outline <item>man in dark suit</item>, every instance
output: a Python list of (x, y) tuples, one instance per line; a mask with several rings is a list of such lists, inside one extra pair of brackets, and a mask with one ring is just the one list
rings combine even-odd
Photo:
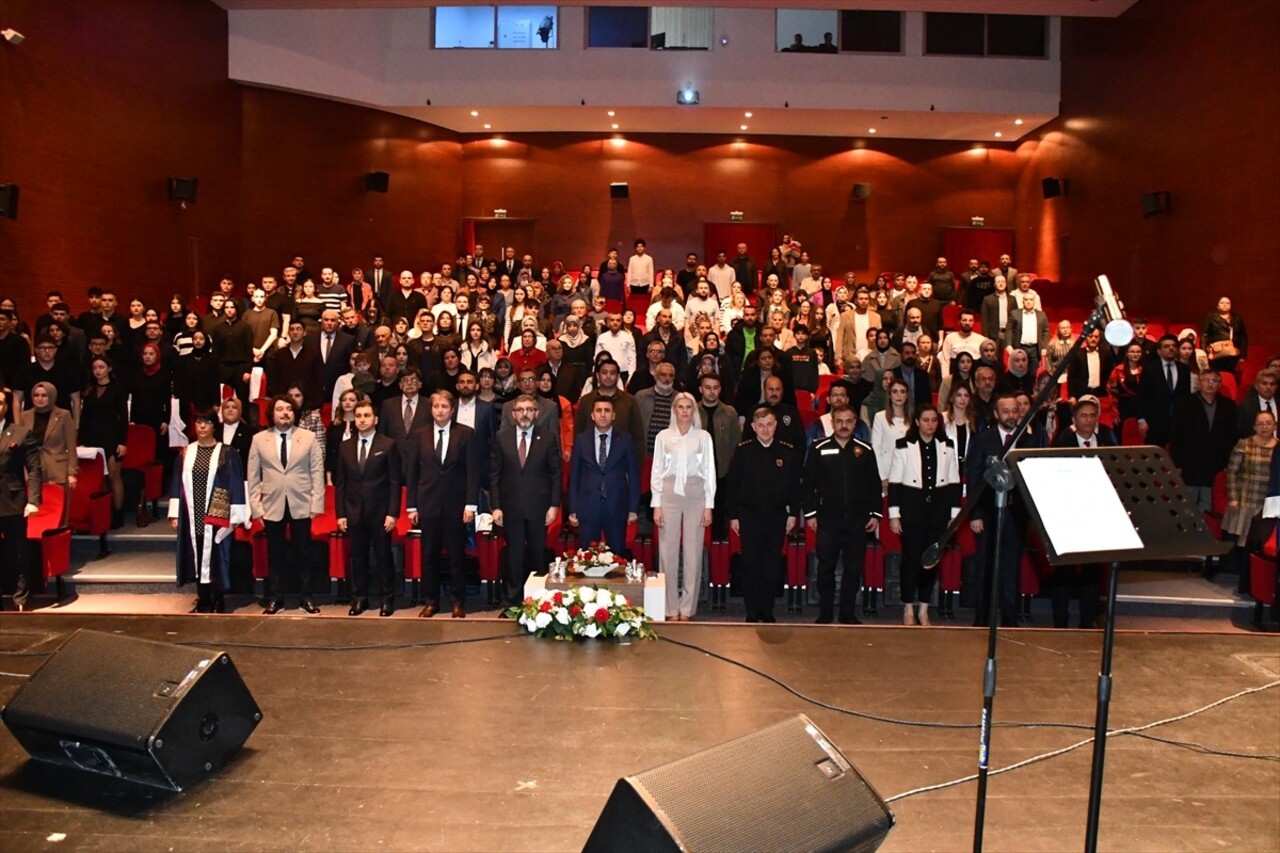
[(1073, 402), (1087, 394), (1101, 398), (1107, 396), (1106, 386), (1113, 364), (1110, 347), (1099, 347), (1102, 336), (1100, 330), (1095, 329), (1086, 336), (1084, 345), (1073, 353), (1068, 364), (1067, 379), (1069, 402)]
[(1232, 400), (1220, 394), (1221, 376), (1216, 370), (1206, 370), (1198, 375), (1198, 393), (1176, 400), (1170, 430), (1170, 454), (1174, 462), (1181, 470), (1184, 483), (1189, 487), (1201, 510), (1208, 511), (1212, 508), (1212, 485), (1217, 474), (1225, 470), (1236, 439), (1237, 406)]
[(1081, 448), (1118, 446), (1114, 433), (1105, 425), (1099, 423), (1100, 403), (1096, 397), (1086, 395), (1076, 401), (1072, 409), (1072, 418), (1071, 423), (1058, 431), (1050, 446), (1057, 448)]
[(430, 407), (419, 393), (422, 387), (421, 375), (417, 369), (409, 368), (399, 382), (401, 394), (385, 400), (379, 412), (377, 427), (378, 433), (395, 440), (403, 471), (402, 479), (407, 481), (409, 460), (413, 442), (412, 433), (429, 423), (431, 419)]
[(26, 537), (26, 518), (36, 512), (41, 501), (42, 483), (40, 447), (27, 427), (19, 425), (8, 417), (8, 400), (0, 393), (0, 569), (6, 586), (9, 581), (8, 575), (14, 575), (14, 603), (19, 611), (27, 611), (30, 592), (27, 574), (27, 562), (24, 558), (24, 545)]
[(1251, 437), (1254, 433), (1254, 424), (1257, 414), (1265, 409), (1275, 416), (1280, 417), (1280, 398), (1277, 398), (1277, 385), (1280, 378), (1280, 372), (1272, 369), (1264, 369), (1256, 375), (1253, 388), (1244, 394), (1237, 406), (1237, 436), (1241, 438)]
[(520, 269), (520, 261), (516, 258), (514, 247), (509, 246), (504, 249), (504, 256), (498, 263), (497, 271), (494, 277), (499, 278), (504, 275), (508, 275), (512, 283), (516, 281), (517, 275)]
[(375, 296), (380, 306), (386, 308), (395, 277), (385, 267), (384, 258), (380, 255), (375, 255), (372, 260), (372, 266), (367, 278), (373, 288)]
[(921, 405), (930, 404), (932, 397), (932, 390), (930, 378), (926, 373), (917, 367), (916, 345), (908, 341), (901, 344), (901, 363), (896, 367), (892, 368), (894, 375), (905, 382), (912, 393), (913, 410)]
[(1178, 341), (1175, 335), (1163, 335), (1158, 342), (1157, 357), (1146, 362), (1139, 378), (1138, 395), (1138, 427), (1148, 444), (1163, 446), (1168, 442), (1175, 402), (1191, 394), (1191, 379), (1189, 367), (1177, 360)]
[(442, 561), (447, 552), (454, 618), (465, 618), (466, 580), (464, 556), (468, 526), (474, 519), (479, 496), (481, 463), (474, 432), (467, 426), (453, 423), (455, 400), (449, 391), (437, 391), (430, 396), (430, 423), (411, 435), (407, 480), (408, 515), (411, 522), (421, 530), (422, 568), (427, 602), (418, 615), (429, 619), (439, 611)]
[[(1030, 519), (1021, 500), (1010, 494), (1008, 502), (1002, 540), (999, 544), (1000, 570), (1000, 619), (1005, 628), (1015, 626), (1018, 610), (1020, 583), (1020, 566)], [(1018, 424), (1019, 405), (1016, 395), (1004, 394), (995, 400), (996, 427), (977, 432), (966, 460), (966, 468), (971, 489), (976, 489), (990, 467), (1002, 457)], [(986, 626), (990, 611), (990, 578), (997, 552), (995, 492), (988, 489), (970, 513), (970, 527), (977, 539), (977, 558), (982, 569), (982, 603), (975, 615), (975, 626)], [(1020, 448), (1043, 447), (1042, 436), (1027, 431), (1016, 445)]]
[(394, 566), (390, 560), (389, 535), (396, 523), (400, 507), (402, 468), (395, 441), (374, 431), (378, 420), (368, 399), (357, 403), (354, 414), (357, 434), (353, 440), (342, 442), (334, 475), (335, 491), (335, 511), (339, 531), (349, 534), (351, 549), (351, 585), (352, 603), (348, 615), (357, 616), (367, 609), (369, 552), (372, 547), (374, 565), (382, 595), (381, 616), (391, 616), (394, 611)]
[(591, 405), (592, 428), (582, 432), (576, 437), (570, 463), (569, 521), (571, 525), (578, 527), (580, 548), (598, 540), (604, 542), (616, 553), (626, 553), (626, 526), (638, 518), (640, 491), (638, 454), (631, 436), (624, 431), (614, 428), (615, 413), (613, 399), (609, 397), (596, 397)]
[(268, 373), (268, 391), (273, 396), (285, 393), (290, 386), (296, 384), (303, 389), (305, 399), (314, 403), (321, 399), (321, 366), (318, 354), (305, 340), (305, 329), (301, 320), (290, 321), (288, 332), (288, 344), (274, 355), (272, 368)]
[(562, 470), (558, 435), (536, 426), (537, 399), (531, 395), (522, 395), (514, 401), (514, 423), (499, 430), (490, 453), (490, 490), (494, 523), (503, 527), (507, 543), (508, 569), (506, 598), (509, 605), (518, 604), (523, 598), (524, 585), (530, 573), (542, 567), (547, 543), (547, 529), (557, 518), (561, 497)]
[(354, 336), (341, 332), (341, 315), (337, 309), (327, 309), (322, 313), (321, 327), (312, 339), (312, 348), (319, 353), (321, 367), (321, 401), (328, 401), (332, 398), (334, 386), (339, 376), (350, 372), (350, 357), (355, 348)]

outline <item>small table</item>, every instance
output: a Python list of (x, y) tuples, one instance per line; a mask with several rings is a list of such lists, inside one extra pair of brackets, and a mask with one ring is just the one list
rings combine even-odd
[(564, 590), (576, 586), (595, 586), (626, 597), (629, 603), (640, 603), (647, 617), (656, 622), (665, 621), (665, 603), (666, 591), (665, 576), (661, 573), (646, 574), (643, 584), (627, 580), (620, 570), (599, 578), (588, 577), (580, 574), (568, 574), (565, 581), (549, 581), (546, 574), (529, 576), (524, 588), (525, 597), (537, 596), (545, 590)]

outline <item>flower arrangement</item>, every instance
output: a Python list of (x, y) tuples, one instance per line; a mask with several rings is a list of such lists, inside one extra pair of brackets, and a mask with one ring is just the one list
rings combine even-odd
[(617, 639), (632, 635), (644, 639), (657, 638), (642, 608), (631, 605), (625, 596), (594, 587), (579, 586), (563, 590), (547, 590), (534, 597), (526, 598), (523, 603), (508, 610), (506, 615), (515, 619), (536, 637), (572, 641), (579, 637)]
[(587, 547), (565, 552), (561, 557), (562, 565), (569, 573), (584, 574), (599, 576), (628, 565), (625, 557), (613, 553), (604, 542), (593, 542)]

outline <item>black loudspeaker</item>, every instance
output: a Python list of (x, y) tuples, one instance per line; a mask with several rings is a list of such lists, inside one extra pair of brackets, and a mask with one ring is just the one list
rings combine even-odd
[(196, 197), (198, 180), (194, 178), (168, 178), (167, 182), (168, 196), (171, 201), (188, 202), (195, 203)]
[(222, 766), (250, 735), (263, 716), (227, 654), (82, 629), (73, 635), (20, 689), (0, 717), (31, 758), (179, 792)]
[(372, 172), (365, 175), (365, 185), (367, 191), (384, 193), (388, 192), (389, 184), (389, 173), (383, 172)]
[(19, 187), (15, 184), (0, 184), (0, 217), (5, 217), (13, 219), (17, 219), (19, 196)]
[(1141, 198), (1143, 219), (1158, 215), (1171, 213), (1171, 192), (1153, 192), (1144, 194)]
[(1044, 200), (1067, 195), (1067, 181), (1051, 177), (1042, 179), (1042, 191)]
[(872, 187), (870, 183), (854, 183), (852, 193), (855, 199), (864, 200), (871, 196)]
[(776, 725), (638, 775), (619, 779), (584, 847), (584, 853), (638, 851), (810, 850), (875, 851), (894, 824), (893, 813), (853, 766), (807, 717), (799, 715)]
[(629, 198), (629, 184), (625, 182), (614, 182), (610, 184), (610, 197), (613, 199), (625, 199)]

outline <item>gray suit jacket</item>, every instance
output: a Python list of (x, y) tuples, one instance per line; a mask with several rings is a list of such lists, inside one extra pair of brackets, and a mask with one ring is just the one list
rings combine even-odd
[(325, 482), (323, 453), (314, 434), (307, 430), (295, 427), (290, 438), (287, 469), (280, 466), (278, 432), (273, 428), (255, 434), (250, 447), (247, 475), (250, 507), (253, 517), (273, 521), (283, 520), (286, 502), (292, 519), (300, 519), (322, 514), (324, 510)]
[[(41, 461), (44, 482), (66, 485), (68, 476), (78, 476), (78, 458), (76, 454), (77, 436), (77, 428), (71, 413), (65, 409), (54, 407), (50, 416), (41, 450)], [(35, 409), (28, 409), (19, 416), (18, 422), (29, 431), (34, 427)]]

